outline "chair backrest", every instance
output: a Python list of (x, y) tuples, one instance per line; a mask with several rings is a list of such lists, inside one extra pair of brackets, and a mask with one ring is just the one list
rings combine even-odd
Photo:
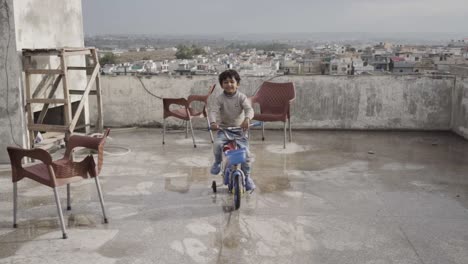
[[(206, 111), (206, 109), (208, 101), (209, 96), (212, 94), (216, 86), (216, 84), (212, 84), (214, 85), (210, 86), (209, 91), (207, 95), (190, 95), (187, 100), (189, 107), (190, 107), (190, 112), (192, 116), (198, 116), (202, 114), (205, 118), (207, 116)], [(197, 111), (191, 107), (190, 106), (190, 104), (194, 101), (199, 101), (203, 103), (203, 108), (199, 111)]]
[(260, 88), (254, 96), (255, 102), (259, 104), (261, 113), (265, 113), (276, 114), (284, 113), (285, 109), (287, 109), (287, 114), (289, 117), (289, 105), (295, 98), (295, 87), (292, 82), (282, 83), (264, 82)]
[(23, 167), (22, 163), (22, 159), (25, 157), (33, 158), (41, 161), (47, 165), (52, 165), (52, 159), (49, 153), (42, 149), (34, 149), (28, 150), (15, 147), (7, 147), (7, 151), (9, 155), (11, 164), (12, 172), (12, 182), (16, 182), (20, 180), (24, 177), (29, 176), (29, 173)]
[(171, 116), (174, 117), (184, 120), (187, 120), (187, 116), (185, 113), (185, 115), (176, 111), (171, 110), (171, 105), (175, 104), (177, 108), (184, 107), (185, 110), (188, 106), (187, 99), (183, 98), (163, 98), (163, 117), (164, 119)]
[[(104, 145), (108, 136), (110, 132), (109, 127), (103, 134), (102, 136), (98, 137), (85, 136), (77, 135), (73, 135), (69, 138), (64, 155), (63, 159), (70, 160), (72, 156), (71, 155), (74, 148), (78, 147), (82, 147), (94, 150), (98, 152), (98, 156), (97, 173), (95, 172), (90, 173), (92, 177), (97, 176), (100, 172), (102, 168), (104, 155)], [(85, 164), (81, 165), (85, 167)]]

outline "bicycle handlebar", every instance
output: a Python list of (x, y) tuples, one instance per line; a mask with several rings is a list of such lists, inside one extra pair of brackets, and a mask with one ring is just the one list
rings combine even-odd
[[(228, 140), (233, 140), (242, 139), (246, 137), (246, 133), (245, 132), (242, 128), (238, 127), (233, 127), (221, 128), (221, 126), (218, 130), (224, 133), (224, 134)], [(230, 131), (235, 132), (239, 131), (241, 132), (241, 136), (232, 136), (232, 137), (225, 131)]]
[[(246, 137), (246, 134), (244, 130), (240, 127), (224, 127), (226, 128), (219, 127), (218, 130), (223, 132), (227, 139), (229, 140), (233, 140), (242, 139)], [(231, 137), (225, 130), (234, 132), (234, 133), (239, 131), (242, 132), (241, 136), (237, 137)], [(262, 122), (258, 121), (259, 122), (254, 122), (250, 124), (249, 123), (249, 128), (252, 127), (258, 126), (262, 124)]]

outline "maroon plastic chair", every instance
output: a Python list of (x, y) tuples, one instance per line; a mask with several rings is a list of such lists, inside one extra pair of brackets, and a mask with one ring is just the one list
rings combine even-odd
[[(186, 138), (188, 137), (188, 133), (189, 125), (191, 131), (194, 148), (197, 148), (196, 144), (192, 124), (192, 118), (205, 118), (209, 128), (209, 122), (207, 116), (206, 110), (207, 102), (209, 97), (212, 93), (216, 86), (216, 84), (210, 86), (209, 91), (207, 95), (190, 95), (187, 99), (183, 98), (163, 98), (163, 137), (162, 144), (165, 144), (166, 118), (170, 117), (174, 117), (186, 121)], [(195, 109), (192, 105), (193, 102), (201, 102), (203, 105), (200, 110)], [(209, 130), (212, 144), (214, 140), (211, 130)], [(171, 109), (171, 105), (176, 105), (175, 108)]]
[[(60, 200), (57, 191), (57, 187), (67, 185), (67, 210), (71, 210), (70, 193), (70, 184), (77, 181), (90, 177), (95, 179), (98, 194), (100, 201), (105, 223), (109, 223), (105, 211), (103, 197), (98, 176), (101, 170), (103, 162), (103, 151), (106, 138), (110, 131), (108, 128), (102, 137), (96, 137), (73, 135), (69, 138), (63, 158), (53, 161), (51, 155), (46, 151), (42, 149), (24, 149), (13, 147), (6, 147), (10, 158), (12, 170), (13, 194), (13, 208), (14, 212), (13, 227), (17, 228), (17, 182), (25, 178), (31, 179), (41, 184), (51, 187), (54, 193), (59, 218), (64, 239), (68, 238), (67, 237)], [(73, 150), (77, 147), (82, 147), (98, 151), (98, 158), (97, 167), (93, 155), (89, 155), (81, 161), (77, 162), (73, 160)], [(41, 161), (41, 163), (26, 167), (22, 166), (22, 159), (26, 157)]]
[(264, 133), (264, 122), (269, 122), (280, 121), (284, 122), (284, 148), (286, 148), (286, 121), (288, 121), (289, 129), (289, 142), (291, 142), (292, 138), (290, 114), (290, 105), (295, 99), (295, 87), (292, 82), (282, 83), (264, 82), (255, 95), (251, 98), (252, 106), (259, 103), (260, 113), (254, 113), (253, 120), (262, 121), (262, 140), (265, 140)]

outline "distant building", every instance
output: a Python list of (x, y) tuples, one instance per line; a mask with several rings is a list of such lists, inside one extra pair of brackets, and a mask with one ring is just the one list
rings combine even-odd
[(353, 74), (355, 75), (359, 75), (365, 73), (373, 72), (374, 71), (374, 67), (361, 59), (353, 59), (352, 63), (353, 67)]
[(428, 58), (424, 58), (419, 62), (417, 62), (415, 63), (414, 72), (421, 73), (431, 73), (435, 71), (436, 71), (437, 68), (432, 59)]
[(147, 52), (151, 51), (155, 51), (155, 48), (151, 46), (144, 46), (146, 47), (142, 47), (141, 46), (140, 51), (149, 51)]
[(140, 47), (131, 47), (133, 48), (129, 48), (128, 51), (131, 52), (139, 52), (140, 51)]
[(101, 70), (101, 74), (106, 75), (108, 75), (113, 74), (116, 68), (116, 65), (114, 64), (106, 64), (102, 66)]
[(186, 60), (184, 60), (180, 62), (179, 61), (178, 68), (174, 71), (180, 75), (192, 75), (192, 71), (188, 61)]
[(385, 55), (376, 55), (369, 61), (368, 62), (370, 66), (371, 64), (374, 68), (374, 71), (389, 71), (390, 69), (390, 58)]
[[(422, 58), (422, 54), (415, 54), (411, 52), (401, 52), (397, 53), (397, 56), (405, 61), (410, 62), (420, 62)], [(393, 59), (394, 62), (397, 60)]]
[(319, 58), (314, 58), (310, 59), (306, 59), (300, 60), (297, 63), (301, 65), (299, 74), (310, 75), (312, 75), (317, 74), (315, 75), (321, 74), (321, 59)]
[(351, 58), (341, 58), (339, 59), (332, 59), (330, 62), (330, 75), (352, 75), (353, 70), (352, 67), (352, 63)]
[(300, 74), (301, 70), (301, 64), (298, 63), (294, 60), (285, 60), (280, 63), (280, 71), (287, 75), (289, 74), (296, 75)]
[(196, 69), (193, 72), (193, 74), (198, 75), (210, 75), (217, 74), (217, 73), (213, 65), (206, 63), (201, 63), (196, 65)]
[(394, 62), (393, 67), (393, 73), (402, 73), (400, 74), (409, 73), (414, 73), (415, 63), (413, 62), (401, 61), (397, 61), (399, 62)]
[(169, 64), (168, 60), (162, 60), (164, 61), (160, 62), (159, 70), (161, 73), (165, 73), (169, 72)]

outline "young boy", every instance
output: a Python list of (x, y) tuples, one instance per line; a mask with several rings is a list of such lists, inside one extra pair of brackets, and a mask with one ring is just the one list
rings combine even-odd
[[(253, 109), (245, 94), (238, 91), (239, 84), (241, 79), (238, 73), (234, 70), (226, 70), (219, 75), (219, 82), (224, 92), (217, 97), (215, 105), (210, 110), (209, 115), (210, 125), (212, 130), (218, 130), (219, 127), (241, 127), (245, 132), (249, 127), (250, 121), (253, 117), (254, 113)], [(224, 144), (228, 142), (224, 132), (218, 131), (214, 144), (214, 151), (215, 161), (211, 169), (211, 174), (216, 175), (220, 173), (222, 158), (222, 149)], [(255, 190), (255, 185), (250, 176), (250, 161), (248, 148), (249, 146), (248, 140), (246, 138), (236, 141), (240, 148), (245, 148), (247, 151), (247, 161), (240, 166), (246, 177), (246, 191)], [(219, 125), (216, 120), (217, 116), (220, 116)], [(239, 134), (233, 134), (236, 136), (240, 136), (241, 131)]]

